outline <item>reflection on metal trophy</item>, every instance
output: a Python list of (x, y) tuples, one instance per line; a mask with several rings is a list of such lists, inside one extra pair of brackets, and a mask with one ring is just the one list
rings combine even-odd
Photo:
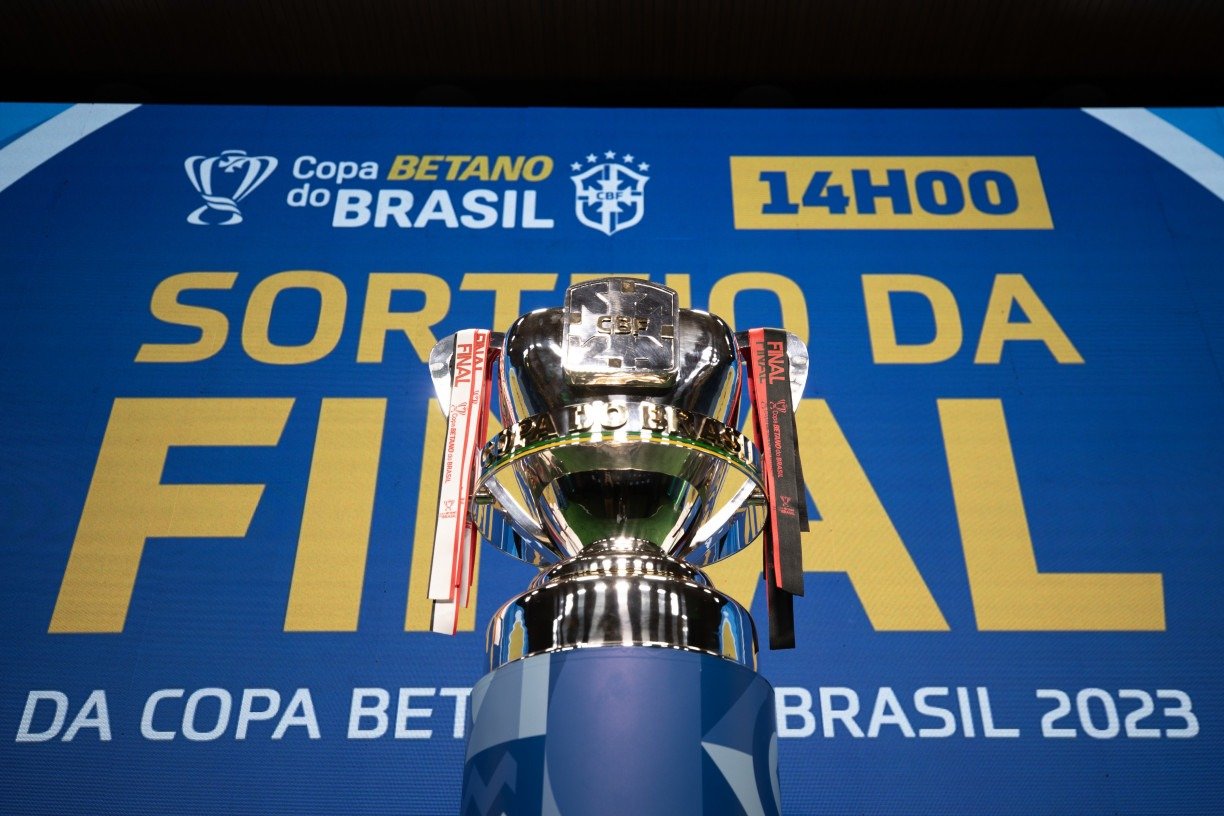
[[(806, 382), (807, 352), (799, 338), (777, 329), (736, 333), (718, 316), (679, 307), (677, 292), (656, 284), (628, 278), (606, 278), (569, 287), (563, 307), (534, 311), (519, 318), (505, 334), (470, 329), (445, 339), (432, 351), (431, 372), (448, 423), (430, 587), (435, 631), (454, 632), (458, 607), (467, 605), (475, 545), (482, 536), (507, 553), (542, 568), (525, 592), (502, 606), (488, 626), (489, 673), (473, 688), (461, 814), (780, 813), (772, 690), (756, 671), (756, 634), (748, 610), (713, 587), (700, 568), (735, 553), (766, 532), (764, 565), (773, 645), (793, 644), (789, 601), (803, 590), (797, 533), (806, 526), (806, 504), (794, 437), (793, 413)], [(766, 455), (738, 429), (742, 371), (747, 369), (756, 431)], [(495, 370), (504, 429), (486, 441)]]

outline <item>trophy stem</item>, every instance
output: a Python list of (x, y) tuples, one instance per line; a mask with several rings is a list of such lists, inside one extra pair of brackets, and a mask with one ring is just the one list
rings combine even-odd
[(488, 650), (490, 670), (529, 656), (580, 648), (616, 646), (650, 646), (705, 653), (754, 669), (756, 661), (755, 629), (749, 612), (732, 598), (714, 589), (702, 570), (665, 554), (656, 544), (637, 538), (615, 537), (595, 542), (576, 555), (540, 573), (525, 592), (505, 604), (490, 621)]

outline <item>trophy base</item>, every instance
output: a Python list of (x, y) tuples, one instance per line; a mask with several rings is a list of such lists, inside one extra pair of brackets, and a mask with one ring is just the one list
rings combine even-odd
[(770, 684), (753, 670), (727, 659), (697, 652), (655, 647), (603, 647), (547, 653), (513, 661), (487, 674), (474, 686), (468, 709), (468, 741), (459, 816), (559, 816), (566, 813), (587, 816), (695, 816), (699, 814), (780, 816), (774, 695)]

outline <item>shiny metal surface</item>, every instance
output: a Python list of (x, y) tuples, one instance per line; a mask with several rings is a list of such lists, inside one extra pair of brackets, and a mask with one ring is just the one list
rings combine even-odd
[[(713, 589), (699, 567), (738, 552), (758, 535), (766, 520), (759, 450), (730, 424), (741, 386), (739, 350), (743, 343), (722, 319), (701, 311), (677, 308), (677, 294), (663, 286), (625, 278), (608, 278), (569, 287), (564, 306), (524, 314), (499, 338), (501, 419), (505, 428), (485, 445), (470, 512), (484, 536), (507, 553), (545, 568), (527, 591), (503, 606), (489, 625), (489, 667), (543, 652), (588, 647), (638, 645), (699, 651), (755, 667), (756, 643), (752, 619), (741, 605)], [(442, 408), (447, 410), (454, 338), (435, 347), (429, 363)], [(807, 349), (793, 333), (788, 338), (792, 392), (798, 405), (806, 381)]]
[(698, 569), (671, 558), (646, 541), (621, 537), (594, 543), (578, 555), (539, 574), (528, 591), (507, 603), (494, 615), (488, 630), (489, 669), (532, 655), (561, 650), (605, 646), (654, 646), (704, 652), (756, 668), (756, 634), (749, 612), (731, 598), (713, 589), (705, 575)]
[(566, 291), (563, 315), (562, 368), (567, 384), (616, 386), (673, 385), (678, 371), (676, 326), (678, 321), (678, 297), (675, 291), (653, 283), (624, 278), (607, 278), (573, 285)]
[[(733, 553), (757, 536), (765, 512), (749, 502), (759, 478), (753, 452), (744, 463), (734, 461), (738, 448), (754, 451), (747, 441), (734, 440), (730, 457), (687, 425), (645, 434), (640, 410), (681, 411), (715, 424), (728, 422), (741, 383), (736, 338), (724, 320), (701, 311), (678, 308), (676, 293), (666, 287), (626, 278), (609, 278), (575, 285), (567, 291), (564, 308), (538, 310), (520, 317), (505, 334), (500, 360), (502, 417), (508, 432), (499, 435), (500, 453), (486, 451), (482, 484), (474, 514), (484, 534), (506, 552), (540, 565), (573, 556), (595, 539), (612, 535), (645, 536), (670, 554), (704, 564)], [(630, 407), (625, 423), (598, 422), (596, 427), (580, 428), (584, 417), (574, 411), (614, 411), (613, 405)], [(503, 461), (506, 451), (534, 445), (538, 447), (511, 461)]]
[[(451, 392), (451, 377), (453, 369), (456, 339), (453, 333), (439, 341), (431, 351), (429, 361), (429, 369), (434, 388), (444, 414), (449, 413)], [(504, 335), (500, 332), (490, 332), (490, 348), (500, 347), (504, 341)]]
[(598, 399), (629, 398), (644, 399), (649, 398), (727, 422), (740, 382), (736, 340), (728, 325), (721, 318), (696, 310), (680, 309), (677, 316), (676, 345), (677, 372), (671, 385), (653, 381), (627, 381), (619, 384), (577, 383), (567, 380), (564, 374), (563, 340), (566, 322), (564, 309), (555, 308), (535, 311), (519, 318), (506, 333), (501, 360), (501, 385), (504, 424), (580, 402)]
[[(705, 565), (732, 553), (755, 538), (765, 522), (765, 507), (748, 500), (762, 485), (759, 450), (739, 432), (713, 418), (647, 400), (594, 400), (538, 415), (506, 428), (486, 444), (477, 491), (489, 493), (488, 500), (478, 502), (472, 512), (485, 537), (517, 557), (542, 565), (579, 554), (584, 547), (613, 535), (643, 538), (669, 555)], [(516, 535), (507, 535), (497, 527), (500, 514), (505, 514)]]
[[(792, 401), (796, 411), (800, 406), (808, 375), (809, 365), (809, 358), (806, 344), (795, 334), (787, 331), (787, 355), (789, 362)], [(738, 346), (742, 348), (748, 345), (748, 332), (739, 332), (735, 335)]]

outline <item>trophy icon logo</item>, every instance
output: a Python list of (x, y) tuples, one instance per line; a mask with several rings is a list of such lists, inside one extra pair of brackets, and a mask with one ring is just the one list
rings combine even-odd
[(606, 151), (603, 155), (604, 161), (600, 162), (594, 154), (587, 154), (586, 163), (593, 165), (584, 170), (581, 162), (573, 162), (570, 169), (576, 172), (570, 177), (576, 186), (575, 199), (575, 214), (582, 224), (610, 236), (635, 225), (641, 221), (645, 207), (645, 185), (650, 178), (643, 173), (650, 168), (646, 162), (639, 162), (633, 170), (633, 154), (624, 154), (621, 161), (617, 161), (615, 151)]
[[(270, 156), (248, 156), (246, 151), (230, 149), (216, 156), (192, 156), (185, 161), (184, 165), (187, 176), (205, 203), (187, 216), (188, 223), (199, 225), (215, 224), (224, 226), (240, 224), (244, 219), (237, 204), (263, 183), (278, 166), (277, 158)], [(206, 220), (206, 216), (217, 218), (228, 216), (225, 220)], [(227, 174), (219, 179), (218, 174)]]

